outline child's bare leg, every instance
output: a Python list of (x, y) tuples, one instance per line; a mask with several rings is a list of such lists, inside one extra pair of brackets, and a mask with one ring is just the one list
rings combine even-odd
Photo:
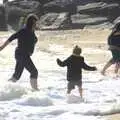
[(70, 94), (71, 93), (71, 89), (68, 89), (67, 92), (67, 94)]
[(80, 97), (83, 98), (83, 91), (82, 87), (78, 87), (79, 91)]
[(111, 58), (106, 64), (101, 72), (102, 75), (105, 75), (106, 68), (107, 70), (113, 63)]

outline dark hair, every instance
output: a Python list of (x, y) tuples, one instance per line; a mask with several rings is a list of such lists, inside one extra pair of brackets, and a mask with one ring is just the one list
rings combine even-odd
[(120, 22), (119, 22), (115, 25), (114, 29), (115, 27), (116, 31), (120, 31)]
[(73, 54), (78, 55), (80, 55), (82, 51), (80, 47), (77, 45), (76, 45), (73, 50)]
[(32, 28), (32, 26), (35, 20), (36, 22), (38, 19), (39, 18), (35, 15), (33, 14), (29, 14), (31, 15), (28, 15), (26, 21), (26, 25), (28, 28)]

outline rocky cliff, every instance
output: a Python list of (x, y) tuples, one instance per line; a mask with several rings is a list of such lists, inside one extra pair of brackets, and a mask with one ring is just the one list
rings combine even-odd
[(120, 12), (119, 14), (120, 8), (120, 1), (118, 0), (14, 0), (16, 1), (6, 3), (5, 6), (7, 12), (6, 13), (8, 17), (7, 21), (14, 29), (18, 29), (20, 25), (21, 18), (24, 18), (27, 14), (32, 13), (33, 13), (37, 14), (40, 19), (39, 23), (42, 30), (51, 29), (55, 30), (56, 29), (75, 29), (82, 28), (80, 29), (87, 28), (111, 28), (114, 24), (120, 20)]

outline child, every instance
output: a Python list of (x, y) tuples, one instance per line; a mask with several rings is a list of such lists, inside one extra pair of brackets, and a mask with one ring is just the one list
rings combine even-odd
[(86, 70), (93, 71), (97, 70), (97, 68), (95, 67), (91, 67), (87, 65), (84, 61), (84, 57), (80, 56), (80, 55), (82, 51), (80, 47), (76, 46), (75, 47), (73, 50), (73, 54), (66, 59), (67, 60), (62, 61), (59, 59), (57, 59), (57, 64), (62, 67), (67, 66), (67, 78), (68, 82), (67, 89), (67, 93), (70, 94), (72, 89), (76, 88), (75, 87), (76, 84), (78, 87), (81, 98), (83, 97), (82, 92), (82, 68)]

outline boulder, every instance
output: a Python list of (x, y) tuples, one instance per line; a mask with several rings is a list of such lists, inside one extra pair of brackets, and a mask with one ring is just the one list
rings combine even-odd
[(0, 5), (0, 31), (6, 31), (7, 29), (7, 23), (5, 11), (5, 7), (2, 5)]
[(19, 22), (21, 22), (21, 18), (24, 17), (25, 17), (29, 14), (32, 13), (36, 13), (34, 14), (38, 15), (42, 14), (40, 12), (40, 3), (38, 1), (28, 0), (30, 1), (24, 0), (17, 0), (10, 2), (7, 4), (8, 8), (8, 24), (12, 26), (14, 30), (20, 29), (19, 28)]
[(64, 13), (49, 13), (45, 15), (40, 18), (40, 27), (42, 30), (49, 29), (55, 30), (56, 29), (65, 29), (69, 27), (70, 26), (67, 19), (68, 19), (68, 13), (66, 12), (62, 12)]
[[(108, 27), (106, 28), (111, 28), (115, 23), (119, 21), (120, 18), (118, 10), (119, 12), (120, 10), (120, 0), (15, 0), (11, 2), (8, 2), (7, 4), (7, 8), (8, 14), (7, 12), (8, 18), (8, 24), (11, 25), (14, 30), (20, 29), (18, 28), (22, 25), (19, 25), (24, 21), (20, 22), (30, 13), (35, 13), (40, 18), (40, 22), (39, 22), (41, 30), (52, 29), (77, 29), (81, 28), (81, 29), (90, 27), (91, 28), (99, 28), (99, 27), (103, 28)], [(3, 21), (6, 22), (6, 21), (7, 20)], [(8, 0), (4, 0), (6, 1)]]

